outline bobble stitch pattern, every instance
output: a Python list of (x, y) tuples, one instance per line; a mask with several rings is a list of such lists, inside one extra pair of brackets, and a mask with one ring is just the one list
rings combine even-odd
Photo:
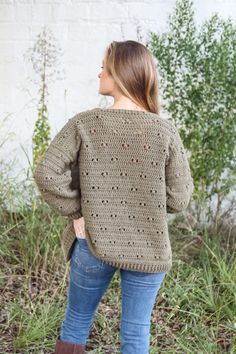
[(158, 192), (157, 190), (150, 190), (151, 193), (154, 194)]
[(161, 259), (161, 256), (159, 255), (155, 255), (154, 258), (157, 259)]
[(137, 254), (137, 258), (142, 258), (144, 256), (141, 254)]
[(146, 144), (145, 143), (144, 147), (147, 151), (148, 150), (152, 147), (150, 145)]
[(158, 207), (160, 208), (164, 208), (166, 206), (163, 204), (159, 204)]
[(157, 166), (158, 164), (157, 160), (156, 162), (154, 161), (153, 161), (150, 163), (154, 166)]
[(122, 147), (126, 148), (130, 146), (129, 145), (128, 143), (122, 143)]
[(144, 233), (146, 231), (143, 229), (138, 229), (136, 230), (140, 233)]
[(107, 146), (109, 145), (105, 142), (103, 142), (102, 141), (101, 146)]

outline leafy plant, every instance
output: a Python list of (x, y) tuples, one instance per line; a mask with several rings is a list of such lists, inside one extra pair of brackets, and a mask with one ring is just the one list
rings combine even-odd
[[(174, 14), (169, 17), (169, 30), (162, 34), (151, 32), (148, 46), (157, 60), (160, 77), (160, 83), (163, 100), (163, 107), (169, 114), (179, 129), (185, 146), (191, 153), (189, 160), (195, 187), (194, 198), (197, 202), (195, 206), (198, 220), (200, 220), (202, 210), (206, 215), (206, 221), (216, 221), (226, 197), (234, 189), (236, 182), (235, 174), (236, 168), (235, 142), (236, 134), (236, 27), (231, 19), (223, 20), (216, 13), (197, 30), (194, 19), (193, 1), (188, 0), (181, 0), (176, 3)], [(213, 211), (213, 203), (216, 199), (215, 211)]]

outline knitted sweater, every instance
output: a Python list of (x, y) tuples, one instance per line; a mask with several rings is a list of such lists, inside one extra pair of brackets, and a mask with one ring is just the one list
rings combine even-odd
[(54, 138), (40, 159), (33, 175), (39, 190), (46, 203), (59, 213), (69, 218), (62, 235), (62, 245), (66, 262), (70, 260), (76, 236), (72, 220), (84, 217), (86, 238), (90, 249), (94, 256), (113, 266), (126, 269), (153, 273), (154, 272), (169, 271), (172, 265), (172, 253), (168, 230), (167, 213), (179, 213), (187, 208), (194, 188), (191, 172), (185, 150), (177, 128), (172, 122), (154, 113), (124, 109), (107, 108), (94, 108), (79, 113), (70, 118), (64, 126)]

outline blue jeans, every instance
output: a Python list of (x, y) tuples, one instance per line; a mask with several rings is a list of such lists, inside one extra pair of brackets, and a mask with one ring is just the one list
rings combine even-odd
[[(86, 239), (77, 238), (72, 253), (70, 264), (70, 275), (66, 313), (61, 327), (60, 336), (61, 340), (74, 343), (86, 344), (98, 305), (109, 284), (118, 268), (107, 264), (103, 261), (95, 257), (90, 250)], [(151, 273), (131, 271), (120, 268), (122, 300), (122, 305), (120, 329), (121, 351), (122, 354), (148, 354), (149, 348), (151, 316), (157, 294), (161, 284), (164, 279), (166, 272)]]

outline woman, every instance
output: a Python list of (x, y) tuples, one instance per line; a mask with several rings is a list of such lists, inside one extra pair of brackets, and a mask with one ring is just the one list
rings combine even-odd
[(96, 108), (79, 113), (69, 120), (53, 140), (37, 166), (34, 177), (46, 202), (69, 220), (62, 237), (62, 244), (66, 260), (70, 262), (70, 277), (66, 313), (60, 331), (55, 350), (56, 354), (85, 353), (85, 347), (97, 308), (116, 271), (120, 272), (121, 281), (122, 303), (120, 334), (122, 354), (148, 354), (149, 343), (151, 315), (159, 288), (172, 265), (172, 255), (167, 223), (167, 213), (178, 213), (187, 208), (193, 191), (193, 182), (186, 154), (177, 129), (170, 121), (159, 116), (158, 85), (156, 70), (152, 55), (144, 45), (135, 41), (128, 40), (121, 42), (113, 41), (106, 49), (101, 73), (99, 73), (100, 83), (99, 94), (113, 96), (114, 102), (110, 108)]

